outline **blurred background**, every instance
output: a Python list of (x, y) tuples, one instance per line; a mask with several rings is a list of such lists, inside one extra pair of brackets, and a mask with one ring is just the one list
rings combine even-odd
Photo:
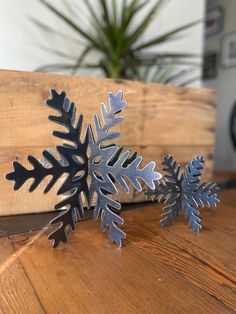
[(20, 0), (0, 0), (0, 69), (31, 71), (45, 71), (62, 73), (71, 75), (102, 76), (118, 79), (125, 79), (193, 87), (207, 87), (217, 91), (217, 116), (216, 145), (214, 158), (216, 169), (227, 170), (236, 170), (236, 106), (236, 94), (234, 85), (236, 76), (236, 22), (234, 14), (236, 10), (236, 0), (160, 0), (141, 1), (101, 0), (80, 1), (72, 0)]

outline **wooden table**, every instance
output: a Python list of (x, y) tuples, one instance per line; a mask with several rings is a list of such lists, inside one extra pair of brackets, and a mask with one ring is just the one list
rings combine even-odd
[(160, 206), (149, 204), (135, 210), (126, 211), (121, 214), (126, 219), (123, 229), (128, 235), (121, 250), (107, 243), (107, 235), (101, 234), (99, 222), (89, 220), (78, 223), (76, 229), (67, 245), (62, 245), (56, 250), (52, 249), (45, 233), (41, 231), (35, 233), (18, 235), (0, 239), (0, 313), (118, 313), (236, 313), (236, 190), (228, 190), (220, 193), (221, 203), (216, 209), (206, 209), (202, 215), (203, 219), (203, 230), (199, 235), (193, 233), (182, 217), (167, 229), (161, 229), (159, 225)]

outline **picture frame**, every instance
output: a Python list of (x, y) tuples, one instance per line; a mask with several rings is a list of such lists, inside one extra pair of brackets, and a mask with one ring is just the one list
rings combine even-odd
[(207, 51), (206, 53), (205, 51), (203, 66), (202, 75), (202, 79), (205, 80), (213, 79), (217, 77), (218, 71), (218, 55), (217, 51)]
[(223, 12), (224, 12), (222, 7), (215, 7), (207, 12), (206, 16), (205, 29), (205, 35), (206, 37), (210, 37), (221, 32), (223, 28)]
[(222, 66), (226, 68), (235, 67), (236, 65), (236, 32), (232, 32), (223, 36), (221, 44), (221, 60)]

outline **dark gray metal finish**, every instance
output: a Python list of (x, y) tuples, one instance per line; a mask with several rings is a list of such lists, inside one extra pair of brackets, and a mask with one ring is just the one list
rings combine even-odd
[(203, 169), (204, 161), (203, 157), (196, 157), (186, 166), (182, 172), (180, 172), (180, 166), (174, 161), (172, 156), (166, 155), (162, 163), (164, 167), (163, 170), (165, 173), (164, 178), (157, 182), (154, 190), (149, 188), (145, 193), (150, 199), (160, 202), (165, 201), (165, 205), (163, 211), (160, 222), (163, 227), (170, 225), (174, 219), (178, 216), (180, 211), (183, 211), (185, 216), (188, 220), (189, 224), (191, 224), (193, 230), (199, 232), (201, 228), (201, 219), (199, 216), (200, 213), (198, 209), (199, 207), (212, 206), (216, 206), (218, 201), (216, 192), (217, 190), (217, 185), (213, 183), (200, 183), (200, 177), (202, 169)]
[(69, 100), (63, 91), (60, 95), (53, 88), (51, 91), (52, 98), (46, 101), (48, 106), (60, 113), (60, 116), (49, 116), (49, 120), (62, 125), (67, 129), (67, 132), (54, 131), (53, 135), (69, 143), (65, 143), (61, 146), (57, 146), (56, 148), (60, 156), (59, 160), (51, 150), (44, 150), (42, 153), (42, 159), (39, 161), (32, 156), (28, 156), (28, 160), (32, 164), (33, 169), (28, 170), (16, 161), (13, 164), (14, 172), (7, 174), (6, 178), (15, 181), (14, 190), (19, 189), (28, 179), (33, 178), (34, 180), (29, 189), (30, 192), (34, 191), (45, 177), (49, 175), (51, 179), (44, 189), (44, 193), (48, 192), (62, 175), (68, 175), (56, 194), (63, 195), (67, 195), (67, 197), (54, 206), (57, 209), (67, 209), (50, 222), (53, 226), (59, 224), (59, 227), (49, 235), (49, 239), (53, 239), (53, 246), (57, 247), (60, 241), (67, 242), (67, 234), (66, 230), (68, 225), (74, 230), (76, 220), (81, 219), (84, 215), (84, 204), (82, 200), (82, 195), (87, 204), (87, 209), (90, 209), (93, 200), (95, 201), (94, 218), (101, 217), (101, 226), (103, 232), (109, 226), (109, 238), (111, 242), (115, 242), (119, 247), (123, 244), (121, 241), (126, 235), (116, 224), (123, 224), (123, 220), (117, 213), (121, 207), (120, 203), (111, 197), (118, 193), (115, 183), (118, 183), (123, 190), (128, 193), (129, 189), (126, 180), (130, 182), (135, 189), (141, 191), (142, 189), (139, 179), (143, 180), (152, 190), (155, 186), (154, 181), (160, 179), (161, 175), (154, 171), (155, 163), (151, 162), (141, 169), (139, 166), (143, 157), (136, 157), (136, 154), (131, 155), (129, 151), (122, 152), (122, 147), (118, 147), (114, 145), (109, 145), (105, 142), (119, 138), (120, 132), (109, 132), (110, 129), (123, 121), (122, 117), (115, 116), (126, 107), (126, 103), (122, 99), (122, 92), (120, 91), (115, 95), (109, 92), (109, 106), (107, 109), (104, 103), (101, 106), (102, 118), (102, 123), (96, 113), (93, 118), (95, 129), (95, 135), (93, 132), (90, 124), (87, 125), (84, 138), (81, 141), (81, 134), (83, 118), (82, 114), (76, 120), (76, 109), (74, 103)]

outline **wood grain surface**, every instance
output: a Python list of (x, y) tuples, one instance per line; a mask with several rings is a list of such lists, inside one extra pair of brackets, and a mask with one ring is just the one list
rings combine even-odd
[(36, 293), (23, 267), (8, 238), (2, 238), (0, 241), (0, 313), (45, 313), (40, 302)]
[[(65, 90), (69, 98), (77, 103), (77, 113), (83, 113), (85, 121), (92, 122), (92, 114), (100, 111), (101, 102), (107, 103), (107, 94), (109, 90), (115, 93), (122, 88), (124, 94), (124, 98), (128, 103), (128, 107), (123, 114), (125, 120), (118, 128), (123, 135), (117, 142), (143, 155), (145, 163), (153, 160), (157, 162), (160, 171), (160, 163), (164, 154), (174, 154), (180, 163), (184, 164), (196, 155), (204, 155), (206, 160), (206, 169), (204, 173), (205, 178), (211, 177), (213, 166), (212, 158), (214, 149), (215, 135), (215, 93), (209, 90), (173, 87), (157, 84), (148, 84), (130, 81), (117, 81), (101, 78), (72, 77), (52, 74), (9, 71), (0, 71), (0, 100), (2, 107), (0, 118), (1, 125), (0, 146), (0, 187), (2, 192), (0, 196), (0, 215), (5, 215), (46, 211), (52, 210), (54, 204), (59, 201), (54, 191), (47, 195), (42, 196), (42, 192), (38, 189), (28, 196), (27, 191), (28, 182), (23, 190), (16, 193), (12, 190), (12, 184), (4, 180), (4, 175), (11, 170), (11, 163), (15, 159), (26, 164), (26, 156), (31, 153), (40, 158), (41, 150), (60, 144), (60, 140), (50, 135), (54, 128), (61, 129), (48, 120), (48, 115), (52, 113), (51, 109), (43, 104), (50, 95), (49, 90), (54, 87), (60, 92)], [(119, 201), (124, 202), (144, 201), (144, 195), (131, 192), (130, 196), (122, 193)]]
[[(119, 249), (107, 242), (107, 235), (101, 233), (99, 223), (89, 220), (78, 223), (75, 231), (66, 245), (60, 245), (56, 250), (52, 249), (45, 233), (40, 232), (12, 236), (8, 239), (0, 239), (1, 261), (1, 283), (0, 288), (3, 294), (0, 305), (1, 313), (28, 313), (25, 309), (32, 308), (31, 313), (149, 313), (235, 313), (236, 307), (236, 231), (235, 190), (220, 192), (221, 204), (216, 208), (203, 210), (202, 215), (203, 229), (200, 234), (194, 234), (181, 216), (171, 227), (163, 229), (159, 225), (159, 218), (161, 211), (161, 205), (150, 204), (137, 209), (121, 213), (125, 220), (123, 228), (127, 235), (123, 248)], [(27, 298), (22, 297), (22, 293), (27, 294)]]

